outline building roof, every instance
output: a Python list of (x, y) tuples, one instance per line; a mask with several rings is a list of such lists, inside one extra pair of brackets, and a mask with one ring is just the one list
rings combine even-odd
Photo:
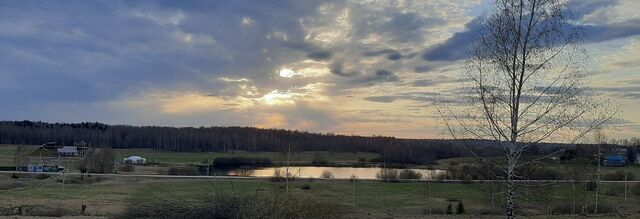
[(609, 155), (611, 156), (607, 156), (606, 159), (610, 161), (624, 161), (624, 157), (619, 155)]
[(77, 147), (71, 146), (65, 146), (61, 148), (59, 148), (56, 150), (60, 153), (77, 153)]
[(127, 158), (124, 159), (127, 160), (145, 160), (145, 158), (138, 156), (131, 156)]

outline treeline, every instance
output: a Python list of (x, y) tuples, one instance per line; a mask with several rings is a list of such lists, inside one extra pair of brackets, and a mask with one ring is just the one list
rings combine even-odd
[[(329, 134), (316, 134), (303, 131), (275, 129), (265, 129), (246, 127), (172, 127), (113, 125), (92, 122), (76, 123), (53, 123), (26, 121), (0, 121), (0, 144), (22, 144), (39, 145), (49, 142), (55, 142), (61, 145), (72, 145), (76, 142), (85, 141), (93, 147), (109, 147), (117, 149), (139, 148), (158, 149), (183, 152), (218, 151), (261, 151), (284, 152), (289, 150), (293, 152), (308, 151), (353, 152), (366, 152), (381, 153), (383, 161), (392, 162), (415, 163), (427, 163), (439, 159), (456, 157), (471, 156), (466, 147), (471, 147), (482, 156), (499, 155), (499, 150), (489, 150), (496, 145), (489, 141), (468, 141), (409, 139), (400, 139), (391, 137), (375, 136), (370, 137)], [(531, 148), (528, 153), (541, 154), (550, 151), (555, 147), (536, 147)]]

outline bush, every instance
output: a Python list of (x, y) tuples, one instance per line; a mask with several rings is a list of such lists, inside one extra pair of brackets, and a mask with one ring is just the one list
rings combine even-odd
[(400, 170), (399, 177), (401, 179), (421, 179), (423, 175), (422, 174), (415, 171), (413, 170), (405, 169), (401, 171)]
[(199, 173), (196, 167), (190, 166), (187, 166), (183, 167), (170, 167), (167, 172), (168, 175), (199, 175)]
[(376, 174), (376, 178), (381, 180), (385, 182), (397, 182), (399, 178), (399, 174), (398, 170), (393, 169), (383, 168)]
[(449, 203), (446, 211), (446, 214), (450, 214), (449, 215), (453, 214), (452, 205), (453, 204)]
[(119, 171), (124, 172), (133, 172), (135, 170), (135, 166), (131, 164), (126, 164), (124, 165), (123, 165), (119, 167)]
[(460, 164), (456, 161), (451, 161), (450, 160), (449, 165), (454, 166), (456, 166)]
[(456, 208), (456, 214), (464, 214), (465, 212), (465, 210), (464, 205), (462, 201), (458, 202), (458, 204)]
[(273, 176), (269, 179), (273, 182), (283, 182), (287, 181), (287, 177), (289, 181), (291, 181), (295, 180), (295, 176), (290, 172), (287, 174), (285, 174), (285, 169), (281, 168), (275, 168)]
[(322, 172), (320, 177), (323, 178), (335, 178), (334, 174), (328, 170), (323, 170), (323, 172)]
[(590, 182), (586, 182), (585, 186), (585, 190), (588, 191), (595, 191), (597, 189), (598, 185), (595, 181), (588, 181)]
[(300, 188), (303, 190), (310, 190), (311, 188), (311, 186), (307, 184), (304, 185)]
[(253, 175), (255, 172), (255, 171), (252, 167), (246, 166), (241, 166), (236, 170), (239, 177), (240, 176), (245, 177), (249, 177)]
[[(625, 172), (620, 170), (615, 172), (609, 173), (607, 173), (602, 176), (602, 180), (607, 181), (624, 181), (625, 179)], [(629, 181), (634, 180), (635, 176), (632, 174), (631, 173), (627, 173), (627, 180)]]

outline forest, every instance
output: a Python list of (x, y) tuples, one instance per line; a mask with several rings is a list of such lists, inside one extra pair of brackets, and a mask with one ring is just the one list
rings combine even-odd
[[(92, 147), (123, 149), (139, 148), (165, 150), (180, 152), (219, 151), (250, 151), (291, 152), (314, 151), (345, 152), (371, 152), (381, 154), (381, 161), (405, 163), (429, 163), (439, 159), (470, 156), (470, 150), (477, 152), (481, 156), (493, 156), (501, 154), (493, 142), (485, 140), (410, 139), (379, 136), (367, 136), (341, 135), (329, 133), (321, 134), (295, 130), (271, 129), (265, 129), (249, 127), (175, 127), (112, 125), (95, 122), (69, 123), (52, 123), (32, 121), (0, 121), (0, 144), (17, 144), (40, 145), (51, 142), (61, 145), (72, 145), (76, 142), (85, 141)], [(534, 155), (546, 154), (559, 148), (569, 146), (560, 144), (541, 144), (532, 146), (526, 153)]]

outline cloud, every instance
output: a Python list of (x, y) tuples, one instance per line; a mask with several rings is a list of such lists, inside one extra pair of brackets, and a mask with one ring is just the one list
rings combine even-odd
[[(458, 32), (444, 42), (427, 49), (422, 55), (422, 59), (430, 61), (455, 61), (467, 58), (468, 54), (467, 49), (478, 37), (483, 25), (484, 16), (480, 16), (467, 23), (463, 31)], [(583, 29), (584, 41), (590, 43), (594, 43), (624, 38), (640, 34), (640, 19), (633, 19), (625, 21), (612, 23), (594, 24), (584, 24)], [(619, 1), (571, 1), (570, 6), (574, 15), (574, 19), (580, 19), (599, 8), (614, 6)], [(566, 24), (568, 28), (575, 28), (574, 21)]]
[(375, 72), (375, 74), (362, 77), (358, 78), (356, 78), (350, 81), (351, 84), (365, 84), (370, 85), (377, 82), (391, 82), (398, 81), (399, 79), (397, 75), (390, 71), (382, 69), (380, 69)]
[(307, 54), (307, 57), (312, 59), (315, 60), (326, 60), (331, 58), (333, 54), (329, 51), (315, 51), (317, 52), (312, 52)]
[(344, 61), (336, 61), (331, 64), (330, 69), (331, 73), (335, 74), (340, 76), (347, 77), (353, 76), (359, 74), (357, 71), (345, 71), (344, 68)]

